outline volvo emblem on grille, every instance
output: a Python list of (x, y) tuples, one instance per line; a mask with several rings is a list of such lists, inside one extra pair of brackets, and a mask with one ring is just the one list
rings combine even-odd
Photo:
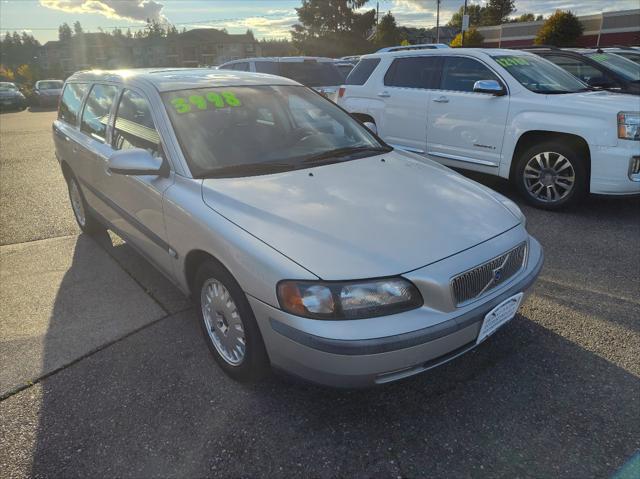
[(500, 266), (492, 270), (492, 277), (490, 281), (486, 285), (479, 294), (484, 293), (488, 289), (493, 286), (501, 280), (502, 276), (503, 270), (509, 259), (512, 253), (505, 254), (504, 260)]

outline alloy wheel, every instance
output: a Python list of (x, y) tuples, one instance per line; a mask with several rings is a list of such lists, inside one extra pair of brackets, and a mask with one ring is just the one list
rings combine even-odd
[(86, 225), (86, 216), (83, 203), (82, 197), (79, 188), (74, 178), (70, 180), (69, 188), (70, 198), (72, 206), (73, 211), (79, 224), (83, 227)]
[(203, 285), (201, 291), (201, 304), (202, 314), (208, 336), (216, 350), (227, 363), (233, 366), (238, 366), (244, 361), (246, 352), (246, 342), (243, 323), (235, 303), (226, 287), (216, 279), (210, 278)]
[(572, 191), (575, 185), (576, 175), (573, 165), (564, 155), (556, 152), (547, 151), (538, 154), (529, 159), (524, 169), (524, 182), (527, 192), (534, 198), (539, 201), (547, 203), (552, 203), (560, 201), (567, 197)]

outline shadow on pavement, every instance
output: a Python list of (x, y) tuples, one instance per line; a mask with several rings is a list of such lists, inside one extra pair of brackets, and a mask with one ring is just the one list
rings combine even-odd
[[(254, 386), (237, 384), (223, 375), (211, 357), (192, 312), (187, 310), (155, 323), (41, 382), (40, 407), (31, 473), (35, 477), (188, 477), (210, 475), (235, 476), (372, 477), (404, 476), (601, 477), (610, 475), (638, 446), (640, 429), (637, 422), (639, 382), (636, 376), (522, 316), (472, 352), (443, 367), (402, 382), (370, 390), (348, 391), (325, 389), (274, 376)], [(54, 317), (65, 318), (66, 308), (87, 298), (69, 296), (75, 275), (72, 267), (60, 290)], [(59, 353), (45, 349), (45, 362)], [(91, 258), (76, 258), (73, 263), (86, 264)], [(78, 256), (88, 251), (79, 247)]]

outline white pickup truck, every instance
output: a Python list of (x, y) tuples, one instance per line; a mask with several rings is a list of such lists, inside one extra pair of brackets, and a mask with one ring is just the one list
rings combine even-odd
[(529, 203), (542, 208), (556, 209), (578, 201), (587, 193), (610, 195), (640, 195), (640, 99), (636, 96), (595, 91), (553, 64), (531, 53), (500, 49), (431, 49), (370, 54), (362, 57), (338, 93), (338, 104), (373, 129), (390, 145), (425, 156), (452, 167), (477, 171), (511, 179)]

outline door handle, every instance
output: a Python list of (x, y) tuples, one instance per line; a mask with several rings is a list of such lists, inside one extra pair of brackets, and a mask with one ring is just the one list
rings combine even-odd
[(391, 96), (387, 91), (382, 91), (377, 94), (378, 97), (387, 98)]
[(434, 99), (431, 101), (438, 103), (449, 103), (449, 99), (447, 97), (441, 96), (441, 97)]

